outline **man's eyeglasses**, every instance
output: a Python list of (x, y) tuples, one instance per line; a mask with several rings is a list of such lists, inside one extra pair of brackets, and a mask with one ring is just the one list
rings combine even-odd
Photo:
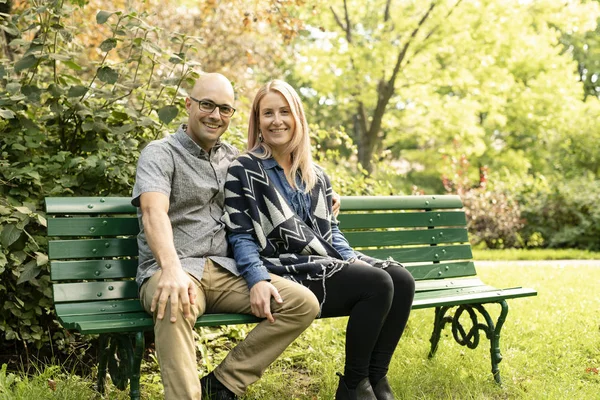
[(209, 100), (199, 100), (195, 98), (190, 96), (189, 98), (194, 101), (198, 103), (200, 111), (208, 113), (212, 113), (215, 108), (219, 108), (220, 115), (226, 117), (230, 117), (234, 114), (236, 110), (232, 107), (228, 105), (222, 104), (217, 104)]

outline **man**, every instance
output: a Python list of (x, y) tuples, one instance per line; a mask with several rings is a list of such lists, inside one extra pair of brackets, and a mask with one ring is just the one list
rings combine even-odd
[[(242, 277), (228, 254), (225, 227), (221, 221), (224, 203), (224, 185), (228, 166), (238, 153), (235, 148), (218, 140), (228, 127), (234, 111), (234, 91), (230, 82), (222, 75), (213, 73), (203, 75), (198, 79), (186, 101), (188, 116), (187, 124), (181, 125), (174, 135), (152, 142), (140, 153), (132, 202), (137, 207), (141, 230), (138, 237), (139, 265), (136, 279), (140, 288), (140, 298), (145, 309), (154, 316), (155, 342), (166, 399), (200, 399), (202, 390), (205, 399), (232, 399), (243, 394), (249, 385), (259, 379), (264, 371), (300, 333), (307, 328), (319, 312), (319, 305), (315, 296), (303, 286), (268, 273), (265, 267), (252, 269)], [(245, 340), (237, 345), (213, 372), (198, 381), (193, 331), (194, 323), (199, 315), (213, 312), (246, 313), (266, 318), (251, 331)]]

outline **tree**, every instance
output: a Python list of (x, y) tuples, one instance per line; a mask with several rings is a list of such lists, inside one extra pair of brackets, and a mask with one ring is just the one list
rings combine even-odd
[(567, 124), (563, 104), (571, 102), (580, 103), (581, 87), (574, 83), (575, 65), (570, 56), (559, 54), (556, 27), (584, 30), (594, 27), (598, 9), (597, 4), (555, 4), (551, 1), (519, 2), (450, 0), (422, 2), (372, 0), (366, 3), (345, 0), (326, 10), (322, 8), (310, 22), (311, 27), (303, 39), (300, 62), (293, 67), (294, 75), (309, 89), (305, 90), (310, 101), (320, 106), (313, 117), (322, 122), (321, 115), (327, 116), (327, 109), (352, 130), (359, 149), (359, 161), (370, 172), (372, 160), (387, 150), (393, 158), (401, 157), (429, 172), (442, 155), (453, 151), (455, 141), (461, 142), (461, 152), (482, 162), (493, 161), (498, 168), (509, 167), (516, 157), (520, 174), (547, 167), (547, 149), (545, 138)]

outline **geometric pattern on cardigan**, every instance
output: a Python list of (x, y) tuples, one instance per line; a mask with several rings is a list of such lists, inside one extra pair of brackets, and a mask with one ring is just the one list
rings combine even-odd
[(225, 211), (223, 220), (229, 230), (238, 233), (248, 233), (254, 236), (257, 243), (261, 260), (267, 269), (271, 272), (295, 281), (325, 279), (341, 269), (344, 265), (348, 264), (331, 244), (333, 216), (332, 209), (332, 188), (328, 177), (320, 168), (315, 167), (317, 178), (316, 184), (309, 194), (311, 198), (311, 209), (306, 223), (293, 210), (282, 195), (270, 181), (260, 159), (248, 153), (238, 157), (229, 167), (225, 187)]

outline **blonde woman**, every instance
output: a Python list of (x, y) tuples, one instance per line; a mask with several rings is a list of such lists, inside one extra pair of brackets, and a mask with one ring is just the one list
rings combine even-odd
[[(340, 377), (335, 399), (389, 400), (394, 398), (386, 376), (393, 353), (406, 325), (414, 294), (414, 279), (398, 262), (377, 260), (354, 251), (341, 233), (332, 212), (332, 190), (328, 175), (312, 162), (308, 127), (300, 97), (290, 85), (275, 79), (262, 87), (254, 99), (248, 129), (248, 151), (230, 165), (225, 186), (225, 222), (228, 228), (228, 236), (238, 268), (250, 287), (269, 278), (270, 272), (300, 283), (310, 289), (320, 301), (322, 317), (349, 315), (346, 333), (346, 354), (344, 372)], [(251, 298), (251, 307), (254, 314), (277, 323), (276, 315), (271, 314), (271, 297), (278, 298), (278, 294), (264, 291)]]

